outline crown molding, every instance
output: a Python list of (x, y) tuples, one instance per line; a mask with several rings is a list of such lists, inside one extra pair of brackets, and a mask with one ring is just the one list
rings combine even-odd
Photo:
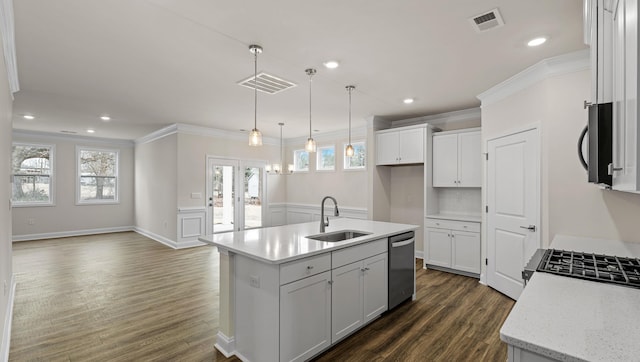
[[(337, 140), (344, 140), (348, 139), (348, 132), (347, 128), (342, 130), (313, 134), (313, 137), (316, 142), (334, 142)], [(283, 142), (286, 146), (291, 146), (299, 144), (302, 149), (309, 136), (304, 136), (298, 137), (284, 139)], [(352, 128), (351, 133), (351, 139), (354, 140), (366, 138), (367, 134), (367, 126), (364, 127)]]
[(10, 92), (12, 94), (20, 90), (19, 86), (17, 65), (16, 54), (14, 17), (13, 4), (13, 0), (0, 0), (0, 35), (2, 36), (3, 50), (9, 86)]
[(494, 103), (550, 77), (561, 75), (584, 70), (590, 69), (590, 56), (589, 49), (585, 49), (546, 59), (541, 61), (500, 83), (480, 94), (476, 97), (481, 100), (481, 107)]
[(476, 107), (467, 109), (448, 112), (432, 115), (418, 117), (391, 122), (393, 128), (397, 127), (414, 125), (426, 123), (433, 125), (451, 124), (454, 123), (481, 119), (481, 111), (479, 107)]
[(37, 139), (50, 141), (59, 140), (57, 141), (79, 142), (88, 143), (94, 145), (103, 145), (127, 147), (132, 147), (135, 143), (131, 140), (116, 139), (96, 137), (77, 135), (52, 133), (48, 132), (26, 130), (14, 129), (12, 132), (12, 136), (14, 140), (22, 138)]
[[(206, 127), (180, 123), (176, 123), (163, 128), (146, 135), (135, 140), (136, 145), (152, 142), (167, 136), (174, 134), (186, 134), (203, 136), (221, 138), (242, 141), (248, 140), (246, 132), (234, 131), (229, 131)], [(263, 137), (263, 144), (270, 145), (279, 145), (279, 138), (267, 137)]]

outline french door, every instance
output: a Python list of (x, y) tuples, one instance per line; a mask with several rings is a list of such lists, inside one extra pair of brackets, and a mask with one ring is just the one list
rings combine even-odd
[(264, 166), (264, 162), (207, 157), (207, 234), (250, 229), (264, 226), (266, 210), (266, 180)]

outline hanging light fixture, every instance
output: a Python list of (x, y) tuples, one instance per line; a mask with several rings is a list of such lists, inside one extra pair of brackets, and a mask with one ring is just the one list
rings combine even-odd
[(347, 85), (346, 88), (349, 94), (349, 118), (348, 139), (348, 145), (346, 146), (345, 153), (346, 156), (350, 157), (354, 155), (354, 149), (351, 143), (351, 96), (352, 92), (355, 88), (355, 86), (351, 85)]
[(305, 145), (305, 150), (310, 153), (316, 152), (316, 142), (312, 137), (311, 106), (311, 88), (312, 78), (316, 73), (316, 69), (310, 68), (305, 70), (306, 74), (309, 75), (309, 137)]
[(257, 128), (257, 55), (262, 52), (262, 47), (258, 45), (250, 45), (249, 48), (250, 52), (254, 54), (254, 127), (251, 131), (249, 135), (249, 146), (262, 146), (262, 136), (261, 132)]
[(291, 164), (287, 165), (287, 169), (285, 171), (283, 160), (284, 160), (283, 153), (283, 129), (284, 123), (281, 122), (277, 124), (280, 126), (280, 163), (275, 163), (271, 165), (265, 165), (265, 169), (268, 174), (280, 174), (285, 175), (292, 174), (294, 166)]

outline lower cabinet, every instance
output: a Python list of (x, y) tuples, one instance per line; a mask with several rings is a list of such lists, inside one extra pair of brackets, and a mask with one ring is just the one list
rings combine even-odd
[(427, 218), (425, 222), (425, 266), (434, 266), (446, 268), (452, 271), (458, 271), (475, 275), (480, 273), (480, 223), (449, 220), (429, 219)]

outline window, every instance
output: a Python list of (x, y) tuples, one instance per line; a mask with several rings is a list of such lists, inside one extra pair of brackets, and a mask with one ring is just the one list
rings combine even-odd
[(316, 169), (320, 171), (330, 171), (335, 170), (335, 146), (330, 146), (318, 147), (317, 154), (317, 165)]
[(53, 179), (54, 145), (45, 145), (14, 143), (12, 153), (12, 202), (14, 206), (24, 206), (53, 205)]
[[(354, 155), (350, 157), (344, 155), (344, 170), (355, 170), (359, 169), (361, 170), (365, 169), (366, 165), (366, 154), (365, 141), (359, 142), (353, 142), (352, 145), (354, 149)], [(343, 148), (344, 149), (346, 148), (347, 144), (345, 144)]]
[(117, 150), (110, 150), (86, 148), (77, 147), (77, 153), (78, 163), (77, 170), (78, 174), (77, 195), (77, 203), (82, 204), (107, 203), (118, 203), (118, 162), (119, 154)]
[(295, 150), (294, 153), (294, 171), (300, 172), (301, 171), (309, 171), (309, 154), (307, 151), (300, 149), (302, 150)]

